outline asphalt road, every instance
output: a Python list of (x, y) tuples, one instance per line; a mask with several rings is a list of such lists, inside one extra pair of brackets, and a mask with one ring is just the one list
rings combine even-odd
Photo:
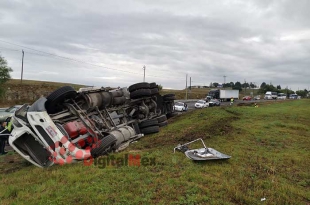
[[(263, 102), (266, 100), (255, 100), (245, 101), (239, 100), (235, 100), (234, 103), (234, 105), (236, 105), (240, 103), (250, 103), (259, 102)], [(195, 105), (194, 107), (195, 103), (199, 100), (188, 101), (190, 100), (186, 101), (189, 110), (195, 109)], [(230, 102), (221, 102), (221, 105), (219, 106), (229, 106), (230, 104)], [(180, 102), (182, 102), (181, 100)]]

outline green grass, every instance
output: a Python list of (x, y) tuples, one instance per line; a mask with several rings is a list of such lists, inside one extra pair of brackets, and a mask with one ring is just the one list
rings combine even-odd
[[(147, 136), (124, 151), (113, 155), (117, 157), (122, 157), (126, 154), (141, 154), (142, 157), (155, 158), (157, 164), (153, 166), (128, 166), (100, 168), (94, 165), (85, 166), (81, 163), (60, 166), (56, 165), (47, 169), (42, 169), (23, 163), (9, 163), (6, 156), (0, 158), (2, 169), (0, 176), (0, 198), (1, 204), (164, 204), (310, 204), (310, 161), (309, 157), (310, 137), (310, 100), (297, 100), (284, 102), (268, 103), (263, 103), (257, 108), (250, 106), (221, 107), (198, 110), (172, 118), (168, 126), (161, 129), (160, 133)], [(229, 160), (223, 161), (210, 161), (202, 163), (196, 163), (188, 159), (180, 152), (173, 154), (173, 148), (180, 143), (184, 143), (202, 137), (207, 145), (233, 157)], [(203, 147), (198, 143), (192, 147)], [(262, 198), (266, 198), (265, 202), (261, 202)]]

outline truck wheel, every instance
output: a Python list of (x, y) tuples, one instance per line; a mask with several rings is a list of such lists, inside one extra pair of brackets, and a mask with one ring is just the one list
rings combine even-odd
[(174, 94), (167, 94), (162, 96), (165, 98), (166, 97), (172, 97), (176, 95)]
[(158, 126), (158, 120), (156, 119), (152, 119), (144, 121), (139, 124), (140, 129), (143, 128), (149, 127), (152, 126)]
[(164, 100), (167, 101), (171, 101), (176, 100), (176, 97), (174, 96), (170, 96), (172, 97), (165, 97)]
[(159, 92), (158, 88), (154, 88), (150, 89), (151, 91), (151, 95), (155, 95), (155, 94), (159, 93)]
[(166, 121), (167, 119), (166, 115), (162, 115), (156, 118), (158, 120), (158, 124), (159, 123)]
[(157, 84), (155, 82), (151, 82), (153, 83), (150, 83), (150, 88), (158, 88)]
[(168, 122), (166, 121), (164, 121), (158, 124), (160, 128), (161, 127), (169, 125), (168, 124)]
[(77, 92), (70, 86), (65, 86), (56, 90), (46, 97), (47, 101), (45, 103), (45, 107), (47, 111), (49, 114), (53, 114), (57, 112), (61, 111), (62, 107), (61, 103), (62, 103), (67, 99), (75, 98), (77, 94)]
[(98, 141), (97, 147), (92, 149), (91, 152), (91, 156), (94, 158), (96, 158), (102, 155), (107, 154), (116, 142), (117, 140), (113, 135), (109, 135), (105, 137), (102, 140)]
[(142, 83), (137, 83), (130, 86), (129, 86), (128, 90), (130, 91), (128, 92), (132, 92), (140, 89), (148, 89), (150, 88), (150, 84), (145, 82), (140, 82)]
[(174, 112), (172, 113), (168, 113), (167, 116), (168, 119), (174, 117), (178, 115), (178, 113)]
[(159, 131), (159, 126), (150, 126), (152, 127), (148, 127), (141, 129), (141, 132), (145, 134), (145, 135), (154, 133), (158, 133)]
[(150, 89), (140, 89), (135, 91), (134, 91), (130, 93), (130, 98), (132, 99), (136, 99), (142, 97), (148, 97), (152, 94), (151, 93)]

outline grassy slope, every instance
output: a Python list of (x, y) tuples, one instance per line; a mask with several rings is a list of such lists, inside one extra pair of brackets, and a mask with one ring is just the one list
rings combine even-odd
[[(157, 166), (125, 166), (117, 168), (113, 167), (101, 169), (96, 166), (84, 166), (80, 163), (41, 169), (30, 165), (14, 172), (0, 175), (0, 196), (1, 204), (71, 204), (75, 203), (96, 204), (171, 204), (261, 204), (261, 198), (266, 198), (265, 204), (305, 204), (310, 203), (310, 161), (309, 157), (310, 137), (309, 126), (310, 105), (309, 100), (300, 100), (269, 104), (261, 104), (259, 108), (245, 106), (239, 107), (213, 108), (194, 111), (190, 113), (172, 118), (168, 127), (163, 127), (160, 133), (148, 136), (136, 143), (131, 145), (128, 149), (116, 155), (120, 157), (127, 153), (140, 154), (144, 157), (155, 157)], [(204, 163), (195, 163), (187, 158), (180, 152), (173, 154), (173, 148), (179, 143), (184, 143), (200, 137), (204, 138), (207, 146), (212, 147), (233, 157), (226, 161), (211, 161)]]
[(85, 86), (86, 85), (81, 85), (69, 83), (55, 82), (42, 81), (32, 80), (23, 80), (21, 84), (21, 81), (18, 79), (12, 79), (5, 83), (8, 85), (37, 85), (41, 86), (42, 85), (48, 85), (56, 87), (64, 86), (69, 85), (79, 87)]

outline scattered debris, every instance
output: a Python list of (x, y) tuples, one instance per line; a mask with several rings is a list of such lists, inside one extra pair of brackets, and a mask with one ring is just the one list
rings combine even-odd
[[(190, 159), (196, 161), (216, 160), (223, 159), (227, 159), (231, 158), (231, 156), (224, 154), (212, 148), (207, 148), (204, 142), (201, 138), (199, 138), (197, 139), (192, 141), (184, 144), (180, 144), (176, 147), (174, 149), (174, 153), (175, 151), (176, 150), (182, 152)], [(189, 149), (189, 147), (187, 145), (197, 141), (200, 140), (201, 140), (202, 144), (203, 144), (204, 148), (194, 149)]]

